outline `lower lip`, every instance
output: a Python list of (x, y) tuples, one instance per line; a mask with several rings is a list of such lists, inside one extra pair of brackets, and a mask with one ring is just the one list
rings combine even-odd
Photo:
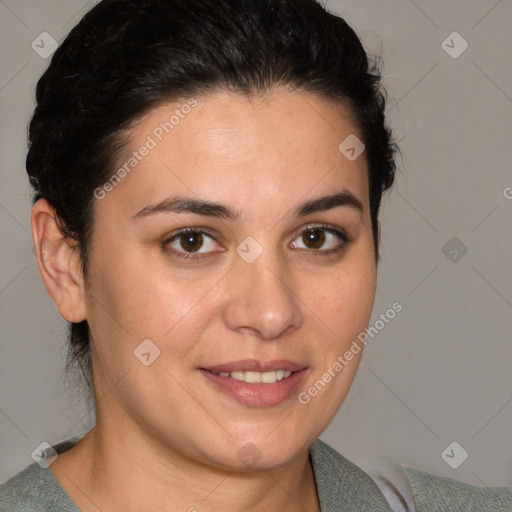
[(233, 397), (238, 402), (251, 407), (269, 407), (277, 405), (287, 400), (296, 395), (299, 387), (306, 374), (307, 370), (305, 369), (292, 373), (289, 377), (274, 383), (268, 383), (264, 384), (260, 383), (251, 384), (228, 377), (222, 377), (201, 368), (200, 373), (211, 382), (219, 389)]

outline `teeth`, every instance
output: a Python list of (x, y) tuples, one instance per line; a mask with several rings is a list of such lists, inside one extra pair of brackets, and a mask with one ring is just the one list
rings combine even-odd
[(227, 377), (229, 376), (234, 379), (239, 381), (243, 381), (247, 383), (274, 383), (290, 376), (292, 373), (291, 371), (279, 369), (279, 370), (265, 372), (249, 371), (223, 372), (219, 372), (218, 375), (222, 377)]
[(244, 381), (248, 383), (260, 383), (262, 378), (263, 374), (259, 372), (250, 371), (246, 371)]

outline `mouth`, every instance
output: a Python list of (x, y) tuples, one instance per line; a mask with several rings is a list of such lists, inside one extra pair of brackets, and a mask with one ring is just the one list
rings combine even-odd
[(229, 377), (238, 381), (242, 381), (246, 383), (253, 384), (259, 383), (272, 384), (287, 378), (291, 376), (294, 372), (282, 369), (264, 372), (253, 371), (211, 372), (215, 375), (226, 378)]
[(230, 377), (238, 381), (242, 381), (251, 384), (265, 383), (270, 384), (281, 381), (288, 378), (294, 373), (305, 369), (307, 366), (288, 360), (281, 360), (261, 361), (252, 359), (248, 359), (211, 366), (200, 369), (225, 378)]
[(289, 399), (295, 395), (307, 372), (307, 366), (285, 360), (263, 362), (255, 360), (246, 360), (228, 363), (205, 368), (199, 368), (200, 372), (215, 389), (230, 396), (240, 403), (252, 407), (267, 407), (279, 404)]

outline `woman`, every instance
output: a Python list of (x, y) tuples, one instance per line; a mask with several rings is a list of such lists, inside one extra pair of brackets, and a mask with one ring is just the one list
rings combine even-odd
[[(344, 400), (359, 364), (375, 295), (379, 240), (378, 216), (382, 193), (393, 184), (395, 147), (384, 119), (384, 101), (377, 70), (372, 68), (357, 36), (341, 18), (329, 14), (314, 0), (147, 0), (102, 0), (60, 45), (37, 88), (37, 107), (31, 123), (27, 170), (36, 194), (32, 215), (33, 238), (42, 278), (61, 315), (71, 324), (70, 360), (81, 363), (95, 397), (96, 426), (78, 441), (41, 453), (41, 459), (1, 487), (0, 510), (193, 510), (391, 511), (379, 488), (367, 475), (318, 439)], [(508, 506), (512, 499), (508, 490), (481, 490), (408, 470), (416, 510), (445, 510), (457, 484), (456, 506), (486, 500), (478, 510)]]

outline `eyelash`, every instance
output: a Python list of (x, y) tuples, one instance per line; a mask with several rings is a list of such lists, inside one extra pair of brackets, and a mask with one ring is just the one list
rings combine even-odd
[[(311, 230), (317, 229), (322, 230), (333, 235), (341, 240), (340, 244), (335, 248), (326, 250), (318, 249), (299, 249), (302, 251), (306, 251), (315, 257), (323, 256), (327, 257), (342, 252), (351, 241), (345, 231), (326, 224), (319, 224), (317, 225), (309, 225), (299, 232), (296, 238)], [(206, 253), (182, 252), (173, 249), (169, 249), (168, 245), (182, 236), (188, 234), (201, 234), (206, 235), (211, 238), (215, 239), (213, 235), (203, 228), (185, 228), (175, 233), (170, 237), (165, 239), (163, 242), (164, 249), (174, 256), (180, 257), (186, 259), (193, 259), (198, 260), (210, 256), (211, 252)], [(222, 251), (212, 251), (215, 252), (224, 252)]]

